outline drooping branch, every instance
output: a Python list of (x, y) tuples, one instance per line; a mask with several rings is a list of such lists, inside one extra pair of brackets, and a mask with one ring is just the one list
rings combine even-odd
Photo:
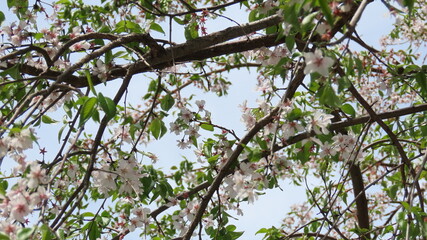
[[(230, 45), (221, 45), (232, 39), (247, 35), (266, 28), (280, 23), (284, 19), (278, 15), (273, 16), (253, 22), (239, 26), (232, 27), (201, 37), (167, 48), (163, 54), (161, 53), (150, 56), (146, 56), (146, 59), (130, 64), (114, 67), (110, 73), (111, 77), (107, 81), (123, 77), (126, 73), (128, 68), (133, 65), (136, 70), (135, 74), (145, 72), (151, 70), (150, 66), (156, 69), (161, 69), (167, 67), (172, 66), (174, 61), (183, 61), (187, 62), (204, 58), (218, 56), (225, 54), (249, 50), (263, 46), (273, 46), (278, 35), (268, 35), (264, 38), (249, 39), (245, 42), (241, 41)], [(26, 64), (19, 64), (20, 72), (33, 76), (37, 76), (56, 81), (67, 83), (75, 87), (86, 87), (88, 84), (85, 76), (78, 76), (72, 75), (75, 71), (91, 60), (100, 56), (106, 52), (126, 43), (133, 42), (140, 42), (153, 48), (155, 45), (150, 36), (146, 34), (132, 34), (116, 37), (110, 34), (98, 35), (94, 33), (80, 36), (70, 41), (66, 46), (71, 45), (79, 40), (102, 38), (113, 40), (101, 48), (87, 55), (63, 72), (49, 69), (45, 71)], [(94, 85), (103, 83), (98, 77), (94, 75), (92, 78)], [(6, 67), (0, 67), (2, 70), (15, 66), (9, 62)], [(240, 43), (244, 43), (244, 47), (236, 48)], [(64, 47), (60, 52), (66, 51)], [(55, 60), (59, 57), (54, 56)]]

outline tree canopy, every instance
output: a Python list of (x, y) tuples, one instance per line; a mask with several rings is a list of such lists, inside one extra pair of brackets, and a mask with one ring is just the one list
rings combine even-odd
[[(0, 15), (2, 43), (0, 49), (0, 156), (2, 160), (0, 184), (0, 239), (125, 239), (136, 234), (145, 239), (238, 239), (243, 232), (229, 221), (241, 217), (241, 203), (256, 203), (258, 198), (267, 197), (270, 189), (288, 190), (283, 180), (306, 188), (306, 197), (288, 213), (281, 213), (284, 221), (276, 226), (259, 226), (258, 236), (269, 239), (427, 239), (426, 187), (427, 181), (427, 83), (426, 76), (427, 2), (423, 0), (266, 0), (210, 0), (103, 0), (91, 2), (80, 0), (8, 0)], [(229, 88), (238, 80), (227, 73), (236, 71), (256, 77), (254, 96), (239, 95), (243, 134), (232, 126), (218, 123), (218, 117), (211, 112), (206, 94), (213, 93), (219, 98), (227, 96)], [(388, 11), (393, 29), (375, 42), (358, 34), (359, 22), (375, 2)], [(170, 135), (177, 139), (176, 144), (164, 146), (158, 153), (147, 151), (146, 147)], [(158, 158), (160, 151), (192, 153), (179, 159)], [(156, 162), (171, 163), (168, 168), (160, 167)], [(130, 98), (128, 94), (138, 94), (139, 101)], [(210, 24), (217, 24), (218, 30), (211, 31)], [(247, 103), (255, 98), (257, 104)]]

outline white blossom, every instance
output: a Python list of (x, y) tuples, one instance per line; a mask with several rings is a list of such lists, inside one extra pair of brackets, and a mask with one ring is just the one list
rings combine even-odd
[(334, 61), (332, 58), (328, 57), (324, 57), (322, 53), (319, 49), (316, 49), (314, 53), (313, 52), (303, 53), (304, 59), (305, 57), (306, 65), (304, 70), (304, 74), (308, 74), (311, 73), (316, 72), (324, 76), (328, 76), (329, 72), (328, 73), (329, 68), (333, 65)]
[(307, 131), (312, 131), (312, 130), (317, 134), (327, 134), (329, 133), (328, 126), (331, 122), (331, 120), (333, 117), (333, 115), (323, 113), (319, 111), (315, 111), (313, 116), (311, 120), (307, 126)]

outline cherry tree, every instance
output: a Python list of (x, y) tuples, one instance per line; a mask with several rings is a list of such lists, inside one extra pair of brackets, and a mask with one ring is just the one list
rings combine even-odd
[[(283, 180), (306, 187), (306, 198), (282, 215), (283, 223), (273, 227), (260, 225), (257, 235), (265, 239), (427, 239), (426, 192), (427, 168), (427, 118), (427, 82), (426, 78), (427, 2), (423, 0), (376, 1), (370, 0), (233, 0), (190, 1), (124, 0), (100, 0), (97, 4), (79, 0), (7, 0), (7, 7), (0, 14), (2, 40), (0, 58), (0, 156), (2, 160), (0, 187), (0, 239), (123, 239), (136, 234), (145, 239), (238, 239), (243, 232), (229, 222), (244, 215), (241, 203), (256, 203), (257, 199), (267, 197), (270, 189), (288, 190)], [(231, 71), (250, 72), (256, 79), (256, 105), (247, 96), (239, 95), (243, 134), (226, 124), (218, 124), (217, 117), (210, 109), (207, 94), (223, 97), (237, 80), (227, 75)], [(358, 23), (375, 1), (390, 12), (393, 29), (380, 40), (381, 46), (377, 47), (358, 33)], [(146, 151), (146, 147), (170, 135), (177, 139), (176, 144), (164, 146), (164, 151), (192, 153), (178, 160), (159, 158), (159, 153)], [(209, 23), (227, 22), (230, 26), (211, 32)], [(156, 162), (171, 162), (170, 169), (159, 168)], [(140, 100), (135, 102), (127, 94), (138, 94)], [(46, 132), (55, 131), (57, 138), (50, 139)], [(238, 15), (243, 15), (247, 22), (236, 21)], [(48, 146), (41, 145), (42, 138), (49, 142)]]

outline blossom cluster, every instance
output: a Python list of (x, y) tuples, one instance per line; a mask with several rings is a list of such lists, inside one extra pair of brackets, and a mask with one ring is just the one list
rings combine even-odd
[(31, 149), (33, 146), (34, 139), (35, 137), (32, 129), (28, 128), (25, 128), (18, 131), (18, 130), (12, 133), (5, 137), (0, 139), (0, 157), (5, 157), (8, 153), (13, 152), (22, 153), (24, 150)]
[(54, 91), (46, 97), (42, 95), (38, 95), (32, 98), (30, 104), (32, 106), (34, 106), (41, 110), (47, 110), (50, 112), (54, 112), (66, 102), (69, 102), (73, 97), (74, 96), (73, 91), (66, 91), (65, 93), (58, 91)]
[[(46, 170), (42, 168), (40, 164), (36, 162), (33, 162), (29, 164), (28, 163), (29, 171), (25, 178), (20, 179), (14, 187), (4, 195), (0, 195), (0, 215), (6, 220), (0, 221), (0, 231), (6, 233), (10, 238), (15, 238), (18, 231), (20, 229), (27, 224), (29, 215), (36, 209), (41, 207), (46, 204), (51, 195), (46, 189), (45, 185), (47, 182)], [(21, 163), (25, 163), (25, 160), (21, 158)], [(27, 169), (25, 168), (20, 172), (22, 173)], [(22, 225), (16, 224), (18, 221)]]
[(105, 196), (109, 196), (109, 191), (117, 189), (117, 179), (120, 183), (120, 187), (118, 189), (119, 193), (128, 195), (137, 194), (143, 194), (143, 186), (140, 179), (148, 176), (144, 171), (143, 167), (139, 164), (134, 157), (130, 157), (127, 159), (120, 159), (117, 163), (117, 169), (112, 169), (111, 165), (107, 164), (102, 165), (100, 168), (92, 172), (92, 176), (94, 180), (94, 186), (99, 189), (97, 190)]

